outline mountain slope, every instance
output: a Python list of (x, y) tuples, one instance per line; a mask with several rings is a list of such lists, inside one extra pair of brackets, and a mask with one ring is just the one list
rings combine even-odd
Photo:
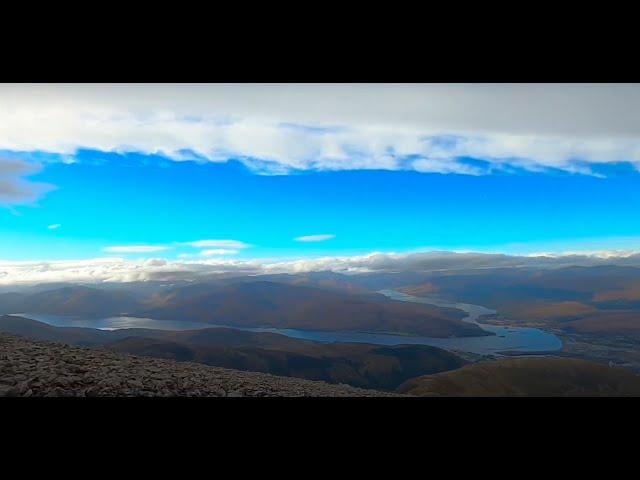
[(11, 315), (2, 315), (0, 318), (0, 332), (23, 336), (30, 339), (45, 341), (60, 342), (78, 346), (88, 346), (101, 345), (112, 340), (113, 336), (113, 332), (89, 328), (63, 327), (56, 327), (34, 320), (22, 317)]
[(405, 381), (416, 376), (456, 369), (468, 363), (455, 354), (432, 347), (409, 345), (389, 347), (361, 344), (343, 344), (335, 345), (317, 344), (297, 345), (291, 349), (248, 346), (200, 345), (168, 340), (139, 337), (129, 337), (104, 345), (107, 348), (126, 353), (201, 363), (235, 369), (261, 372), (351, 385), (363, 388), (394, 390)]
[(354, 295), (323, 289), (272, 282), (256, 281), (239, 283), (223, 287), (206, 290), (200, 286), (183, 288), (176, 292), (166, 292), (162, 298), (156, 298), (155, 303), (135, 315), (159, 319), (194, 321), (233, 326), (289, 328), (316, 330), (355, 331), (378, 331), (439, 337), (462, 336), (480, 336), (488, 334), (475, 325), (460, 321), (465, 314), (459, 310), (404, 302), (391, 301), (380, 295)]
[(135, 310), (138, 306), (138, 301), (124, 291), (106, 290), (82, 286), (67, 286), (65, 287), (28, 294), (22, 293), (7, 293), (0, 296), (0, 313), (20, 313), (24, 312), (93, 317), (105, 317)]
[(616, 367), (610, 367), (584, 360), (551, 358), (518, 358), (473, 364), (453, 371), (419, 377), (406, 382), (398, 388), (398, 392), (420, 396), (640, 396), (640, 377), (628, 370)]

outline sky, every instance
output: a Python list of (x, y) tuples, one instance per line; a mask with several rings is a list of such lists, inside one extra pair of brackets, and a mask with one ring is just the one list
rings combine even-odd
[(640, 85), (457, 84), (199, 85), (0, 85), (0, 282), (60, 273), (49, 266), (57, 261), (69, 274), (80, 265), (119, 265), (117, 271), (138, 272), (146, 265), (175, 269), (194, 264), (220, 269), (230, 266), (309, 261), (322, 266), (383, 254), (404, 256), (431, 251), (485, 252), (527, 256), (535, 253), (610, 252), (634, 253), (640, 246)]

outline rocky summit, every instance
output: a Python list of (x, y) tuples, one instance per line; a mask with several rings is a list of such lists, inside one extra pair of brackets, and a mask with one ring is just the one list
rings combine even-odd
[(343, 385), (333, 385), (328, 383), (213, 367), (200, 364), (125, 355), (104, 349), (91, 349), (74, 347), (63, 344), (28, 340), (21, 337), (0, 333), (0, 396), (49, 397), (77, 396), (81, 397), (98, 396), (114, 397), (129, 396), (144, 396), (231, 397), (330, 397), (361, 396), (393, 396), (393, 394), (372, 390), (365, 390)]

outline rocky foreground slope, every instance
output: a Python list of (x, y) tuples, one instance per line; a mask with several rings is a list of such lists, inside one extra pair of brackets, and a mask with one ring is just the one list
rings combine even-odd
[(0, 333), (0, 396), (209, 396), (213, 397), (236, 396), (314, 396), (319, 397), (358, 396), (393, 396), (388, 393), (345, 386), (252, 372), (245, 372), (190, 363), (126, 355), (106, 350), (79, 348), (57, 343), (31, 341), (20, 337)]

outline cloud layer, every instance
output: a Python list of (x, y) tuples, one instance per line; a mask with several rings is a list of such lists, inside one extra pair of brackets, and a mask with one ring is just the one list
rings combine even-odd
[(26, 261), (20, 262), (0, 261), (0, 285), (6, 286), (61, 282), (79, 282), (83, 283), (198, 280), (221, 274), (250, 275), (281, 273), (300, 273), (316, 271), (331, 271), (349, 274), (373, 272), (381, 273), (414, 271), (419, 272), (516, 267), (536, 267), (549, 268), (576, 265), (588, 266), (603, 265), (623, 265), (640, 267), (640, 251), (622, 252), (600, 252), (588, 254), (513, 256), (500, 254), (437, 252), (429, 252), (405, 254), (379, 253), (357, 256), (291, 260), (252, 260), (208, 259), (189, 261), (171, 261), (159, 258), (155, 259), (129, 260), (121, 258), (101, 258), (77, 261)]
[[(590, 164), (625, 161), (640, 166), (640, 85), (254, 85), (0, 85), (0, 149), (15, 151), (43, 151), (71, 156), (79, 147), (104, 151), (160, 153), (176, 160), (194, 159), (222, 162), (235, 157), (260, 173), (285, 173), (293, 170), (406, 169), (424, 172), (479, 174), (512, 167), (534, 170), (553, 168), (589, 174)], [(465, 157), (483, 160), (487, 165), (470, 164)]]

